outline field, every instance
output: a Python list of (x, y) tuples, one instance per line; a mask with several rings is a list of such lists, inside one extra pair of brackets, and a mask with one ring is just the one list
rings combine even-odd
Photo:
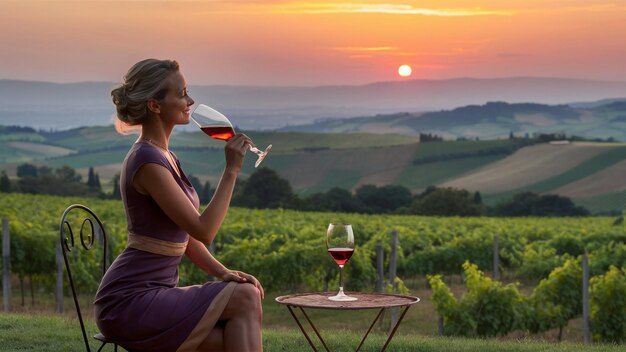
[[(402, 185), (416, 193), (432, 185), (480, 191), (489, 206), (522, 191), (558, 193), (570, 197), (593, 212), (619, 211), (623, 209), (626, 199), (622, 195), (626, 186), (619, 176), (624, 173), (626, 158), (626, 145), (622, 143), (587, 143), (523, 145), (523, 140), (452, 141), (420, 144), (414, 136), (358, 133), (310, 133), (249, 131), (250, 135), (259, 146), (274, 145), (270, 156), (264, 163), (290, 182), (295, 192), (301, 195), (323, 192), (335, 187), (353, 190), (362, 185), (369, 184), (381, 185), (394, 184)], [(0, 134), (0, 170), (4, 170), (11, 176), (15, 176), (17, 164), (27, 162), (54, 167), (70, 165), (86, 178), (89, 167), (93, 166), (106, 190), (110, 189), (109, 182), (120, 169), (120, 164), (136, 135), (120, 136), (110, 125), (55, 132)], [(213, 184), (217, 182), (224, 164), (222, 142), (208, 139), (201, 132), (180, 132), (173, 135), (171, 148), (179, 157), (186, 172)], [(246, 177), (255, 171), (252, 158), (247, 158), (241, 177)]]
[[(461, 264), (468, 260), (489, 274), (492, 266), (494, 236), (499, 236), (501, 265), (505, 282), (520, 282), (520, 291), (530, 296), (540, 280), (568, 260), (576, 258), (586, 250), (589, 254), (592, 277), (603, 275), (611, 265), (626, 267), (626, 242), (623, 225), (614, 225), (614, 218), (546, 219), (444, 218), (408, 216), (337, 214), (280, 210), (259, 210), (232, 208), (229, 213), (216, 240), (216, 256), (229, 267), (253, 273), (262, 281), (269, 295), (264, 304), (266, 328), (280, 330), (294, 328), (287, 310), (272, 301), (275, 296), (299, 292), (333, 290), (338, 284), (337, 268), (326, 255), (323, 235), (326, 224), (331, 221), (352, 222), (357, 235), (357, 249), (347, 268), (347, 290), (373, 291), (376, 279), (376, 264), (375, 246), (379, 240), (383, 246), (386, 268), (389, 260), (391, 230), (398, 230), (400, 240), (397, 272), (406, 291), (423, 299), (408, 312), (401, 333), (433, 336), (437, 330), (437, 316), (425, 274), (441, 274), (457, 298), (462, 297), (466, 290), (461, 278)], [(126, 235), (123, 207), (120, 201), (13, 194), (1, 194), (0, 216), (9, 219), (12, 242), (14, 279), (13, 307), (27, 313), (41, 310), (51, 312), (54, 306), (53, 292), (55, 271), (54, 249), (58, 234), (58, 220), (64, 208), (73, 202), (86, 204), (99, 214), (104, 222), (113, 254), (118, 254), (125, 247)], [(317, 312), (312, 315), (326, 328), (331, 330), (347, 328), (358, 331), (366, 329), (368, 320), (373, 318), (369, 312), (353, 316)], [(80, 281), (90, 285), (82, 299), (89, 301), (98, 282), (95, 258), (81, 259)], [(552, 329), (531, 335), (523, 330), (513, 331), (499, 338), (507, 340), (527, 339), (555, 341), (556, 331)], [(180, 272), (180, 285), (201, 283), (207, 277), (184, 260)], [(580, 319), (574, 318), (565, 326), (564, 337), (566, 341), (581, 342)], [(30, 308), (30, 287), (33, 287), (37, 304)], [(71, 301), (67, 297), (65, 307), (70, 311)], [(21, 302), (24, 291), (26, 303), (24, 308)], [(25, 286), (18, 279), (19, 275), (24, 278)]]
[[(584, 346), (581, 341), (557, 343), (552, 339), (537, 339), (536, 337), (520, 336), (503, 339), (473, 339), (453, 337), (439, 337), (432, 333), (417, 332), (414, 324), (419, 324), (428, 315), (422, 315), (419, 307), (415, 306), (408, 311), (415, 315), (406, 317), (389, 347), (388, 351), (409, 352), (421, 351), (428, 352), (458, 351), (495, 352), (506, 351), (517, 352), (554, 351), (558, 352), (591, 351), (621, 351), (624, 347), (615, 345), (599, 344)], [(0, 336), (0, 351), (23, 351), (42, 352), (79, 351), (84, 349), (79, 324), (71, 307), (62, 315), (44, 311), (31, 311), (0, 314), (0, 328), (3, 332)], [(284, 307), (270, 301), (269, 296), (264, 303), (263, 342), (264, 350), (270, 352), (279, 351), (302, 352), (311, 350), (297, 326)], [(373, 319), (372, 310), (368, 314), (350, 313), (339, 315), (322, 311), (312, 312), (311, 317), (320, 329), (322, 335), (332, 350), (341, 351), (354, 350), (366, 329), (360, 325)], [(376, 327), (363, 346), (362, 351), (378, 351), (386, 339), (383, 331)], [(95, 333), (95, 324), (92, 318), (87, 318), (88, 333)], [(100, 345), (91, 340), (91, 348), (96, 349)], [(113, 351), (112, 345), (102, 351)], [(318, 349), (324, 348), (316, 341)]]

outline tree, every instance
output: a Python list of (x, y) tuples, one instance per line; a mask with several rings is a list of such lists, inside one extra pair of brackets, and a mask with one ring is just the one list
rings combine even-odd
[(101, 190), (101, 186), (98, 174), (94, 172), (94, 168), (90, 166), (89, 168), (87, 184), (88, 188), (93, 191), (99, 191)]
[(120, 173), (116, 173), (114, 177), (113, 178), (113, 185), (112, 192), (110, 196), (113, 199), (121, 199), (120, 183)]
[(292, 189), (288, 181), (282, 178), (273, 170), (266, 167), (262, 167), (253, 173), (247, 180), (244, 187), (243, 192), (237, 199), (237, 205), (254, 208), (285, 208), (289, 206), (294, 196)]
[(90, 166), (89, 169), (88, 173), (88, 177), (87, 184), (89, 188), (93, 188), (95, 185), (95, 175), (94, 170), (92, 166)]
[(374, 213), (388, 213), (400, 208), (407, 207), (412, 203), (412, 196), (409, 189), (405, 187), (397, 185), (388, 185), (381, 187), (377, 187), (374, 185), (364, 185), (355, 190), (355, 198), (365, 206), (367, 212)]
[(36, 166), (31, 164), (25, 163), (20, 165), (17, 168), (17, 176), (20, 177), (37, 177), (38, 175), (38, 170)]
[(335, 187), (326, 192), (324, 202), (325, 202), (324, 206), (330, 211), (343, 212), (347, 212), (351, 213), (356, 212), (363, 212), (363, 205), (356, 200), (349, 191), (339, 188)]
[(589, 211), (582, 207), (576, 205), (567, 197), (555, 195), (541, 195), (531, 192), (523, 192), (513, 196), (511, 200), (505, 201), (497, 205), (494, 210), (495, 216), (509, 216), (513, 217), (518, 216), (584, 216), (589, 215)]
[(475, 191), (474, 195), (473, 200), (475, 204), (479, 204), (481, 205), (483, 204), (482, 199), (481, 193), (479, 191)]
[(70, 182), (80, 182), (82, 178), (82, 176), (76, 172), (76, 170), (72, 168), (67, 165), (63, 165), (62, 167), (58, 168), (55, 170), (55, 174), (58, 179)]
[(0, 192), (7, 193), (11, 192), (11, 185), (10, 180), (8, 176), (4, 170), (3, 169), (2, 174), (0, 177)]
[(466, 190), (461, 190), (450, 188), (433, 188), (429, 187), (425, 192), (415, 198), (412, 203), (409, 210), (411, 214), (439, 216), (481, 216), (483, 213), (483, 208), (481, 204), (476, 204), (471, 194)]
[(99, 175), (97, 172), (95, 175), (95, 189), (99, 191), (101, 190), (101, 185)]

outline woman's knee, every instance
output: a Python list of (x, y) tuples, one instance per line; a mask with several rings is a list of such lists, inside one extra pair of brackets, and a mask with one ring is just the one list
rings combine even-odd
[(259, 290), (253, 285), (245, 283), (238, 283), (232, 295), (227, 307), (229, 311), (231, 311), (236, 314), (253, 314), (261, 317), (262, 313), (262, 308)]

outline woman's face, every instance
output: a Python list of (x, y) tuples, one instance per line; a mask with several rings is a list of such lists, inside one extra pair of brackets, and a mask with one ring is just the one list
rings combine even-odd
[(168, 77), (168, 90), (166, 95), (160, 103), (161, 108), (161, 112), (160, 114), (164, 121), (174, 124), (188, 124), (191, 111), (191, 107), (194, 103), (194, 100), (187, 94), (187, 84), (181, 72), (179, 70)]

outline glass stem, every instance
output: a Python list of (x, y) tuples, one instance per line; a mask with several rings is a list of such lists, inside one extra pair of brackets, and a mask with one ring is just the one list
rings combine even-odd
[(344, 281), (344, 275), (343, 273), (344, 265), (339, 265), (340, 271), (340, 292), (343, 293)]
[(251, 146), (249, 146), (249, 150), (253, 152), (258, 155), (262, 155), (263, 153), (262, 151), (255, 147)]

